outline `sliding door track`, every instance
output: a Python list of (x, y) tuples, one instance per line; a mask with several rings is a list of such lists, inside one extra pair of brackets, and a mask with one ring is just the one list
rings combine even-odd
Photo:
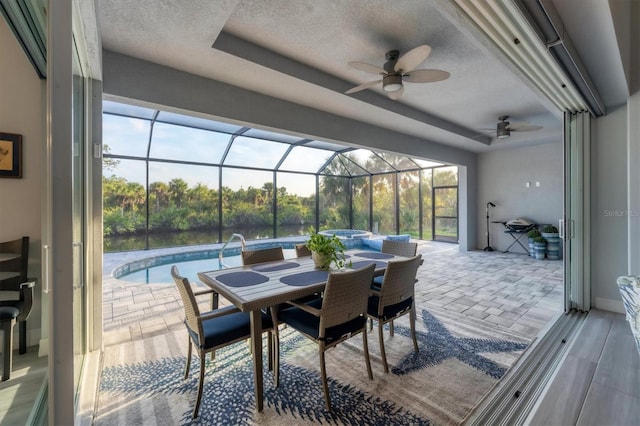
[(542, 338), (532, 344), (530, 348), (476, 410), (463, 423), (468, 426), (493, 425), (519, 425), (523, 424), (537, 402), (570, 347), (587, 317), (587, 313), (571, 312), (559, 316)]

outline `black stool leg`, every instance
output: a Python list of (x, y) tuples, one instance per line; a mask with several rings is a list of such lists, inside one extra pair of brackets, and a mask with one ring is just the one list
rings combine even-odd
[(26, 353), (27, 329), (26, 324), (26, 320), (24, 321), (19, 321), (19, 354), (23, 354)]
[(13, 336), (12, 331), (15, 324), (15, 319), (8, 320), (2, 320), (3, 342), (3, 359), (4, 357), (3, 368), (2, 381), (6, 381), (10, 378), (12, 367), (12, 350)]

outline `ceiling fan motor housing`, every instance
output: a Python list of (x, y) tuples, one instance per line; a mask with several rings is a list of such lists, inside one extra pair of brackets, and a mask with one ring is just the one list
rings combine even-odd
[(498, 139), (508, 138), (510, 135), (510, 130), (508, 127), (510, 123), (507, 121), (502, 121), (497, 124), (496, 134)]

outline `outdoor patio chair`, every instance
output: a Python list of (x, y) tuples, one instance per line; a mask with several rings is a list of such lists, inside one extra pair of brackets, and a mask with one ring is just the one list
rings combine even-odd
[(411, 257), (415, 256), (417, 252), (417, 248), (418, 244), (416, 242), (398, 241), (391, 240), (385, 239), (382, 244), (381, 252), (396, 255), (398, 256)]
[[(255, 250), (243, 250), (241, 254), (242, 256), (243, 265), (251, 265), (266, 262), (277, 261), (284, 260), (284, 253), (282, 247), (274, 247), (272, 248), (261, 249)], [(279, 307), (274, 307), (269, 310), (264, 309), (263, 313), (267, 313), (273, 309), (279, 309)], [(271, 335), (269, 335), (269, 345), (273, 344), (271, 343)], [(277, 381), (276, 384), (277, 387)]]
[(295, 244), (295, 249), (297, 258), (298, 257), (302, 257), (311, 256), (312, 254), (311, 250), (310, 250), (306, 244), (302, 243), (298, 244)]
[[(381, 252), (398, 256), (409, 257), (416, 256), (418, 244), (414, 242), (390, 240), (385, 239), (382, 243)], [(375, 276), (371, 285), (373, 290), (379, 290), (383, 280), (383, 276)], [(392, 320), (389, 327), (390, 335), (394, 336), (394, 325)], [(372, 329), (372, 321), (370, 321), (370, 329)]]
[(284, 255), (282, 247), (275, 247), (271, 248), (262, 249), (254, 250), (244, 250), (241, 252), (243, 265), (249, 265), (266, 262), (284, 260)]
[(329, 274), (323, 297), (307, 303), (288, 302), (292, 307), (280, 311), (276, 320), (287, 324), (318, 344), (320, 363), (320, 369), (326, 406), (327, 410), (332, 410), (325, 364), (325, 351), (357, 334), (362, 333), (364, 353), (369, 380), (373, 379), (369, 355), (366, 328), (366, 313), (368, 296), (371, 280), (376, 266), (372, 264), (360, 269), (343, 272), (333, 272)]
[[(229, 306), (207, 312), (200, 313), (196, 299), (190, 283), (188, 279), (179, 275), (178, 267), (172, 266), (171, 275), (179, 290), (185, 313), (185, 324), (189, 335), (189, 339), (184, 378), (187, 379), (191, 361), (192, 345), (196, 348), (200, 361), (198, 389), (196, 401), (192, 416), (194, 420), (198, 415), (203, 389), (205, 369), (205, 358), (206, 354), (215, 350), (249, 338), (251, 334), (249, 313), (239, 311), (235, 306)], [(270, 344), (268, 348), (269, 366), (273, 362), (276, 373), (279, 367), (278, 347), (279, 343), (277, 329), (273, 326), (274, 322), (272, 317), (262, 314), (262, 330), (275, 334), (274, 339), (269, 339)]]
[[(395, 256), (411, 257), (415, 256), (417, 252), (417, 243), (413, 242), (399, 241), (387, 240), (383, 240), (382, 245), (381, 252), (383, 253), (397, 255)], [(382, 282), (383, 276), (376, 276), (373, 280), (372, 288), (379, 289)]]
[(378, 290), (371, 289), (371, 295), (368, 301), (368, 318), (378, 321), (378, 330), (380, 349), (385, 373), (389, 372), (386, 356), (383, 335), (383, 326), (397, 318), (408, 313), (410, 314), (410, 325), (415, 353), (418, 349), (415, 330), (415, 303), (414, 290), (417, 271), (421, 261), (421, 253), (405, 260), (396, 260), (388, 262), (380, 289)]

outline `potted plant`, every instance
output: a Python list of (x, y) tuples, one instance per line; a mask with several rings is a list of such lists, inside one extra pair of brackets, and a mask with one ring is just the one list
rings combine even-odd
[(540, 236), (535, 238), (534, 237), (535, 258), (539, 260), (543, 260), (545, 257), (546, 245), (546, 241), (544, 237)]
[(331, 236), (327, 236), (313, 232), (311, 232), (309, 238), (306, 243), (307, 246), (312, 253), (312, 258), (316, 267), (327, 271), (333, 263), (339, 270), (345, 266), (345, 256), (344, 254), (345, 246), (339, 238), (335, 234)]
[(542, 230), (542, 237), (544, 237), (547, 242), (547, 246), (546, 250), (547, 258), (551, 260), (556, 260), (560, 258), (559, 254), (560, 250), (560, 240), (558, 230), (554, 225), (545, 225)]
[(538, 237), (541, 237), (541, 233), (536, 229), (532, 229), (527, 233), (529, 249), (529, 254), (531, 257), (535, 257), (535, 254), (534, 239)]

